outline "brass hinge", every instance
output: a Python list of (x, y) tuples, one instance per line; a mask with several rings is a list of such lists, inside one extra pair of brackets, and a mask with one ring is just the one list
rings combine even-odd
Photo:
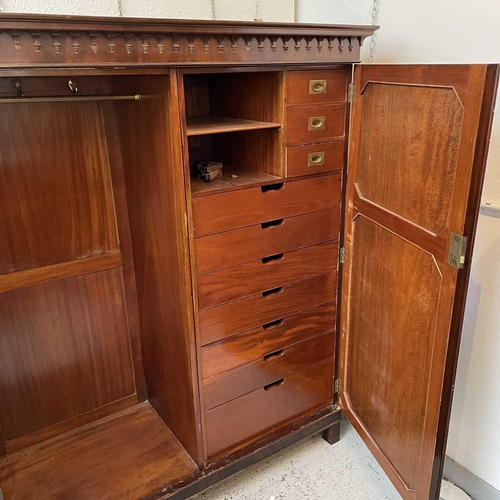
[(345, 247), (341, 247), (340, 250), (339, 259), (341, 264), (344, 264), (346, 260), (346, 251)]
[(352, 103), (354, 100), (355, 91), (355, 87), (354, 83), (349, 83), (348, 88), (348, 95), (347, 99), (348, 103)]
[(334, 391), (335, 393), (339, 393), (340, 391), (340, 379), (336, 379), (334, 385)]
[(457, 268), (458, 269), (463, 269), (466, 257), (467, 237), (460, 235), (456, 233), (452, 233), (450, 239), (450, 244), (448, 258), (448, 263)]

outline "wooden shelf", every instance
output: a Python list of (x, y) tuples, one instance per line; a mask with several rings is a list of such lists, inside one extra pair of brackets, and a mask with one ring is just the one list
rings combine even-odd
[(5, 499), (26, 499), (41, 496), (45, 498), (71, 498), (75, 500), (112, 498), (143, 498), (196, 472), (198, 468), (148, 402), (134, 407), (29, 448), (0, 460), (0, 482)]
[(243, 131), (265, 129), (277, 129), (281, 127), (280, 123), (265, 122), (232, 118), (208, 116), (203, 117), (195, 117), (187, 118), (187, 135), (192, 136)]
[(257, 171), (247, 170), (238, 165), (224, 165), (223, 170), (223, 176), (210, 182), (205, 182), (202, 180), (191, 176), (191, 191), (193, 197), (201, 196), (206, 194), (210, 194), (216, 191), (221, 192), (241, 188), (248, 187), (252, 185), (262, 185), (285, 181), (280, 177)]

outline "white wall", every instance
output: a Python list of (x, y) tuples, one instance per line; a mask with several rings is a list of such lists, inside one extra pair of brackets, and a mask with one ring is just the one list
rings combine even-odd
[[(118, 0), (82, 0), (78, 1), (66, 0), (0, 0), (0, 4), (4, 12), (59, 14), (109, 16), (117, 16), (119, 12), (118, 7)], [(211, 0), (122, 0), (123, 16), (199, 19), (212, 19)], [(254, 20), (257, 0), (215, 0), (217, 19), (244, 20)], [(294, 0), (259, 0), (258, 17), (266, 21), (294, 22)]]
[[(447, 454), (459, 463), (500, 491), (500, 220), (480, 216), (474, 256), (455, 392)], [(374, 54), (374, 63), (435, 63), (500, 62), (500, 0), (483, 0), (472, 3), (466, 0), (380, 0), (378, 23), (380, 27)], [(371, 0), (298, 0), (298, 21), (305, 22), (359, 23), (371, 21)], [(497, 106), (486, 177), (483, 200), (500, 204), (500, 101)], [(354, 5), (359, 12), (353, 11)]]

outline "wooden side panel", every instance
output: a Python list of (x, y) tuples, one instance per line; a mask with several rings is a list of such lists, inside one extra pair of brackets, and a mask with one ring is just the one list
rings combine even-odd
[(2, 385), (0, 396), (0, 418), (6, 440), (11, 439), (89, 411), (135, 393), (134, 375), (127, 333), (128, 329), (122, 272), (118, 269), (110, 270), (0, 294), (0, 378)]
[(45, 266), (102, 254), (118, 249), (118, 243), (111, 185), (100, 102), (77, 103), (0, 105), (0, 224), (0, 274)]
[(202, 459), (197, 379), (195, 375), (195, 353), (187, 240), (186, 205), (182, 165), (178, 148), (180, 144), (179, 117), (175, 110), (176, 102), (175, 77), (150, 76), (115, 79), (115, 90), (121, 93), (139, 92), (151, 97), (140, 102), (118, 103), (116, 107), (124, 167), (130, 223), (137, 282), (146, 383), (150, 402), (192, 457), (200, 464)]
[(491, 111), (491, 91), (487, 89), (489, 102), (483, 101), (484, 90), (494, 81), (486, 78), (488, 66), (362, 66), (357, 68), (355, 82), (357, 91), (353, 107), (346, 218), (346, 263), (344, 267), (342, 299), (341, 384), (340, 402), (344, 412), (353, 423), (405, 500), (437, 499), (439, 495), (439, 475), (435, 473), (442, 459), (447, 422), (442, 416), (442, 408), (449, 409), (450, 391), (445, 391), (445, 381), (454, 370), (457, 350), (448, 350), (449, 344), (455, 345), (460, 332), (451, 328), (454, 304), (464, 300), (455, 290), (460, 272), (447, 262), (451, 233), (463, 234), (467, 229), (465, 222), (470, 199), (478, 200), (480, 185), (470, 180), (482, 174), (483, 165), (475, 161), (477, 133), (486, 107)]

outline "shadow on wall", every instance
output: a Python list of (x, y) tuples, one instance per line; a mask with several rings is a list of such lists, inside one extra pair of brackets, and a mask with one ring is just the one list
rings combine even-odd
[[(454, 439), (448, 442), (448, 454), (460, 463), (470, 468), (473, 473), (482, 476), (481, 467), (492, 468), (498, 467), (486, 460), (488, 449), (496, 449), (500, 444), (500, 438), (491, 434), (491, 426), (500, 408), (500, 403), (495, 398), (495, 378), (500, 376), (500, 369), (498, 365), (498, 351), (500, 344), (498, 329), (500, 322), (500, 263), (498, 256), (500, 249), (500, 219), (480, 215), (477, 234), (476, 251), (472, 266), (464, 324), (454, 398), (450, 434)], [(476, 458), (474, 464), (479, 470), (467, 463), (472, 457), (484, 458), (484, 464), (478, 463)]]

